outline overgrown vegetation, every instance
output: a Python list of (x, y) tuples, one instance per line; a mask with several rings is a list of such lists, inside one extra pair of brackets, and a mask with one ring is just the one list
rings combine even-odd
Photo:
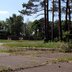
[(52, 60), (52, 63), (64, 62), (72, 62), (72, 57), (65, 57), (61, 58), (58, 58), (54, 60)]
[(64, 42), (61, 47), (62, 51), (65, 52), (72, 52), (72, 41), (70, 41), (64, 44)]
[[(52, 42), (44, 43), (44, 41), (39, 41), (35, 40), (37, 41), (33, 40), (35, 41), (27, 40), (0, 40), (1, 43), (3, 43), (3, 46), (7, 48), (8, 48), (8, 52), (15, 52), (25, 50), (23, 49), (30, 50), (46, 50), (57, 51), (68, 52), (72, 52), (72, 42), (67, 42), (69, 43), (65, 42)], [(2, 50), (1, 52), (3, 52)]]
[(27, 47), (32, 48), (30, 47), (37, 48), (60, 48), (61, 44), (65, 42), (51, 42), (45, 43), (42, 41), (35, 41), (23, 40), (18, 40), (16, 41), (11, 41), (13, 42), (9, 41), (9, 42), (3, 44), (3, 46), (12, 47)]

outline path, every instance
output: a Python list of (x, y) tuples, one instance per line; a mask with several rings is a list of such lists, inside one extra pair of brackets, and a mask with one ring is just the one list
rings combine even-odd
[(56, 64), (48, 64), (45, 66), (37, 67), (28, 69), (17, 71), (14, 72), (72, 72), (72, 63), (58, 63)]
[[(29, 55), (30, 54), (26, 55), (13, 55), (9, 53), (0, 53), (0, 71), (2, 69), (6, 69), (10, 68), (14, 71), (11, 72), (72, 72), (72, 62), (70, 63), (65, 63), (67, 62), (62, 63), (58, 63), (54, 64), (50, 63), (49, 64), (45, 62), (52, 60), (53, 59), (54, 59), (62, 57), (72, 57), (72, 53), (50, 53), (46, 52), (48, 53), (45, 52), (41, 53), (43, 52), (40, 53), (36, 55), (31, 55), (33, 54)], [(0, 49), (4, 49), (6, 48), (1, 46), (3, 44), (1, 43), (0, 43), (0, 48)], [(31, 53), (34, 51), (29, 52)], [(7, 70), (6, 72), (8, 72)]]
[[(8, 69), (8, 67), (16, 71), (12, 71), (15, 72), (49, 72), (47, 71), (52, 72), (72, 72), (72, 63), (67, 63), (53, 64), (44, 64), (45, 63), (47, 62), (45, 61), (50, 61), (48, 60), (56, 58), (65, 57), (72, 56), (72, 52), (71, 54), (57, 53), (51, 53), (45, 54), (46, 53), (42, 54), (39, 56), (38, 57), (36, 56), (25, 55), (25, 56), (18, 55), (16, 56), (17, 55), (4, 54), (0, 54), (0, 68), (2, 66), (3, 67), (7, 67)], [(60, 64), (61, 68), (58, 67)], [(43, 64), (43, 66), (41, 65)]]

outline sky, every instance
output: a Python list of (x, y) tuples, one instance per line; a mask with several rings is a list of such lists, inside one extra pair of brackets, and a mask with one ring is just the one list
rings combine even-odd
[(0, 20), (5, 20), (5, 19), (10, 17), (11, 16), (13, 15), (11, 14), (15, 14), (19, 15), (20, 13), (19, 14), (18, 10), (22, 10), (22, 4), (23, 2), (27, 2), (29, 0), (1, 0), (0, 3)]
[[(11, 14), (15, 14), (17, 15), (21, 14), (17, 11), (22, 10), (22, 4), (28, 2), (28, 0), (1, 0), (0, 3), (0, 20), (6, 20), (6, 18), (10, 18), (9, 17), (13, 15)], [(27, 17), (29, 16), (24, 16), (24, 21), (26, 22), (31, 20), (32, 22), (35, 18), (36, 20), (35, 15), (33, 15), (31, 16)]]
[[(17, 11), (22, 10), (22, 4), (28, 2), (28, 0), (1, 0), (0, 3), (0, 20), (6, 20), (6, 18), (10, 18), (9, 17), (13, 15), (11, 14), (15, 14), (17, 15), (21, 14)], [(41, 19), (39, 18), (44, 17), (42, 16), (36, 18), (36, 15), (31, 15), (33, 16), (24, 16), (24, 22), (32, 21), (36, 19)], [(49, 18), (51, 21), (51, 14), (49, 14), (50, 17)], [(49, 5), (50, 5), (50, 4), (49, 3)]]

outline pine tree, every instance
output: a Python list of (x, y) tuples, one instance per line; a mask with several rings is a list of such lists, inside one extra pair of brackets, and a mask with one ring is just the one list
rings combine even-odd
[(59, 40), (62, 40), (62, 31), (61, 20), (61, 0), (58, 0), (58, 4), (59, 8), (58, 13), (59, 11), (59, 22), (58, 26), (59, 34)]

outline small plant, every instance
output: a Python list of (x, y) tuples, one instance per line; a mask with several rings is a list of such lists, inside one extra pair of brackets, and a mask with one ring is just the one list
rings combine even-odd
[(64, 58), (59, 58), (52, 60), (52, 63), (64, 62), (72, 62), (72, 57), (62, 57)]
[(69, 42), (64, 44), (62, 44), (61, 49), (63, 52), (72, 52), (72, 41)]
[(69, 53), (70, 52), (72, 52), (72, 42), (71, 40), (68, 44)]

